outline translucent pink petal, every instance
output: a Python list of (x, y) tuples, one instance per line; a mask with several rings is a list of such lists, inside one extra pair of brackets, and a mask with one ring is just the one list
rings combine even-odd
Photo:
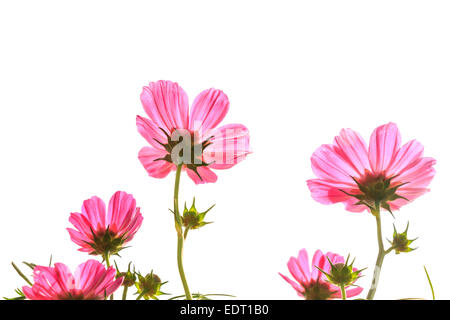
[(106, 214), (105, 203), (99, 198), (95, 196), (85, 201), (84, 200), (82, 208), (82, 213), (89, 219), (90, 225), (94, 231), (101, 230), (105, 230), (105, 218)]
[(89, 252), (93, 251), (92, 247), (86, 242), (90, 242), (90, 239), (80, 232), (70, 228), (66, 228), (66, 229), (69, 233), (71, 240), (76, 244), (80, 246), (79, 251), (84, 252)]
[(313, 199), (323, 204), (331, 204), (353, 200), (354, 198), (344, 193), (343, 191), (353, 194), (359, 193), (359, 191), (356, 184), (344, 183), (337, 181), (317, 179), (307, 180), (308, 189), (309, 187)]
[[(394, 183), (398, 182), (402, 183), (409, 182), (405, 186), (406, 188), (421, 187), (427, 187), (433, 178), (435, 174), (435, 169), (432, 167), (436, 164), (436, 160), (432, 158), (421, 158), (406, 168), (396, 178), (391, 181)], [(403, 187), (398, 190), (405, 188)]]
[(144, 87), (141, 96), (141, 101), (147, 114), (155, 125), (155, 126), (160, 127), (170, 134), (173, 129), (187, 129), (189, 124), (188, 111), (188, 97), (181, 87), (176, 83), (169, 81), (162, 81), (151, 82), (148, 87)]
[(408, 199), (408, 201), (400, 198), (394, 201), (391, 201), (390, 204), (392, 210), (397, 210), (401, 207), (407, 204), (416, 199), (422, 195), (430, 191), (430, 189), (424, 188), (408, 188), (404, 187), (406, 188), (402, 188), (396, 193), (399, 195)]
[(135, 213), (136, 207), (136, 201), (132, 195), (122, 191), (117, 191), (111, 198), (108, 207), (107, 222), (110, 230), (120, 236), (129, 230), (125, 229), (128, 225), (128, 224), (133, 217)]
[(418, 160), (422, 157), (424, 149), (423, 145), (416, 141), (417, 140), (412, 140), (407, 143), (400, 148), (395, 155), (393, 160), (386, 172), (387, 177), (398, 175), (400, 174), (405, 170), (406, 170)]
[(208, 167), (215, 169), (227, 169), (232, 167), (239, 162), (245, 159), (246, 156), (250, 153), (249, 138), (249, 132), (247, 128), (240, 124), (229, 124), (208, 132), (205, 137), (205, 139), (212, 137), (210, 140), (211, 144), (205, 150), (203, 154), (203, 158), (206, 163), (211, 163)]
[(167, 176), (171, 171), (176, 169), (175, 165), (164, 160), (159, 160), (155, 161), (155, 159), (162, 158), (166, 155), (166, 152), (161, 150), (150, 147), (143, 147), (140, 151), (138, 157), (140, 161), (150, 176), (157, 178), (163, 178)]
[(355, 172), (355, 177), (361, 176), (365, 173), (365, 169), (369, 168), (369, 164), (367, 146), (365, 142), (360, 135), (356, 132), (350, 129), (342, 129), (339, 136), (335, 137), (334, 144), (337, 147), (334, 150), (338, 156), (351, 166), (353, 170), (352, 172)]
[(195, 99), (191, 108), (189, 129), (193, 131), (209, 130), (214, 128), (221, 122), (228, 112), (229, 106), (228, 97), (220, 90), (211, 88), (200, 93)]
[(344, 152), (338, 147), (331, 145), (322, 145), (312, 154), (311, 161), (312, 169), (317, 177), (326, 180), (340, 181), (342, 183), (348, 183), (352, 185), (354, 184), (352, 177), (359, 178), (359, 171), (355, 170), (355, 165), (340, 155)]
[(347, 287), (346, 290), (346, 296), (349, 298), (357, 296), (361, 293), (364, 289), (360, 287)]
[(309, 283), (310, 279), (310, 277), (309, 270), (304, 270), (300, 265), (296, 258), (292, 257), (291, 257), (288, 262), (287, 267), (288, 265), (288, 269), (292, 276), (297, 282), (302, 283)]
[(304, 288), (300, 285), (286, 276), (280, 273), (279, 274), (280, 276), (294, 288), (299, 296), (304, 297)]
[(401, 143), (401, 139), (400, 134), (397, 127), (394, 123), (389, 123), (379, 127), (375, 129), (371, 136), (369, 146), (369, 159), (372, 170), (375, 173), (381, 173), (389, 168), (393, 162)]
[(298, 256), (297, 258), (293, 257), (291, 257), (288, 263), (288, 268), (292, 276), (300, 283), (305, 282), (305, 283), (309, 283), (311, 279), (311, 274), (309, 266), (309, 262), (308, 255), (306, 249), (303, 249), (299, 251)]
[(64, 264), (60, 263), (55, 263), (54, 267), (55, 269), (56, 275), (56, 279), (59, 285), (59, 286), (63, 292), (68, 292), (74, 288), (74, 278), (71, 272), (68, 267)]
[(90, 221), (88, 220), (87, 216), (81, 213), (71, 213), (70, 217), (69, 218), (69, 222), (72, 223), (75, 228), (87, 238), (92, 238), (92, 232), (93, 228)]
[(108, 296), (108, 290), (109, 286), (113, 286), (117, 289), (115, 282), (115, 275), (116, 271), (111, 266), (107, 271), (101, 263), (95, 260), (91, 259), (80, 265), (77, 269), (75, 273), (75, 277), (77, 286), (83, 293), (86, 299), (103, 299), (105, 294)]
[(193, 170), (187, 169), (186, 170), (188, 175), (194, 182), (196, 184), (213, 183), (217, 181), (217, 175), (211, 170), (207, 167), (198, 167), (197, 170), (200, 176), (200, 178)]
[(162, 130), (157, 127), (151, 120), (138, 116), (137, 115), (136, 122), (137, 128), (139, 133), (146, 139), (148, 143), (154, 147), (154, 148), (164, 150), (164, 149), (158, 141), (164, 144), (168, 143), (167, 142), (167, 138), (162, 131)]
[(42, 295), (38, 294), (33, 291), (31, 287), (25, 286), (24, 287), (23, 285), (22, 290), (26, 298), (30, 300), (45, 300), (45, 297)]
[(326, 261), (326, 257), (324, 255), (321, 251), (322, 250), (316, 250), (316, 251), (313, 257), (311, 267), (312, 270), (311, 275), (312, 280), (315, 280), (322, 277), (321, 274), (320, 270), (317, 267), (321, 268), (323, 270), (324, 265)]

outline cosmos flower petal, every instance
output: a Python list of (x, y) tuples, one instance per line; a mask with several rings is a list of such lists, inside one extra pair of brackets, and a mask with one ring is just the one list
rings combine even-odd
[(229, 108), (229, 103), (227, 95), (220, 90), (211, 88), (200, 93), (195, 99), (191, 108), (189, 129), (193, 131), (207, 131), (213, 129), (223, 120), (227, 113)]
[[(326, 276), (317, 269), (316, 266), (328, 273), (331, 268), (330, 264), (327, 258), (328, 257), (333, 264), (342, 263), (345, 261), (343, 257), (337, 254), (329, 252), (324, 255), (319, 249), (315, 253), (311, 264), (312, 268), (310, 271), (309, 266), (308, 255), (305, 249), (301, 249), (297, 258), (291, 257), (288, 263), (288, 268), (295, 281), (294, 281), (280, 273), (280, 276), (294, 288), (299, 296), (312, 299), (318, 299), (316, 289), (318, 284), (323, 292), (321, 293), (322, 299), (327, 298), (340, 298), (340, 290), (335, 286), (330, 284), (327, 280)], [(347, 296), (354, 296), (360, 293), (362, 289), (353, 290), (353, 287), (349, 286), (346, 290)], [(315, 292), (313, 297), (308, 297), (308, 288), (314, 288), (311, 292)]]
[(304, 297), (304, 290), (302, 286), (296, 282), (292, 280), (288, 277), (280, 273), (279, 274), (280, 276), (294, 288), (299, 296)]
[(83, 202), (82, 211), (83, 215), (88, 218), (91, 227), (94, 231), (105, 228), (105, 214), (106, 210), (105, 207), (105, 203), (98, 197), (95, 196)]
[(369, 159), (371, 168), (374, 173), (380, 173), (389, 168), (392, 163), (401, 143), (401, 137), (399, 131), (397, 127), (394, 123), (389, 123), (379, 127), (375, 129), (371, 136), (369, 146)]
[(203, 158), (206, 163), (211, 163), (208, 167), (215, 169), (227, 169), (232, 167), (241, 161), (245, 159), (250, 152), (249, 139), (249, 132), (247, 128), (240, 124), (229, 124), (208, 132), (206, 139), (212, 137), (210, 140), (211, 144), (205, 150), (203, 154)]
[(196, 184), (213, 183), (217, 181), (217, 176), (212, 170), (207, 167), (199, 167), (197, 168), (198, 176), (193, 170), (189, 169), (186, 169), (188, 175), (194, 182)]
[(138, 116), (137, 115), (136, 122), (137, 128), (139, 133), (145, 138), (150, 145), (157, 149), (164, 150), (163, 146), (159, 143), (166, 144), (167, 142), (167, 138), (163, 131), (154, 124), (151, 120)]
[(50, 267), (36, 266), (34, 269), (33, 278), (34, 282), (32, 287), (23, 286), (23, 291), (26, 297), (31, 300), (42, 300), (89, 299), (96, 299), (94, 300), (104, 299), (105, 291), (109, 295), (120, 286), (123, 278), (115, 279), (116, 272), (112, 267), (107, 271), (103, 265), (99, 262), (91, 259), (80, 265), (76, 270), (75, 275), (71, 273), (67, 266), (61, 263), (55, 263), (55, 267)]
[[(410, 141), (401, 147), (401, 138), (397, 126), (393, 123), (388, 123), (375, 129), (371, 137), (367, 153), (365, 143), (359, 135), (350, 129), (342, 130), (339, 136), (335, 138), (334, 145), (323, 145), (316, 150), (311, 159), (312, 168), (314, 173), (319, 179), (313, 179), (306, 181), (313, 199), (323, 204), (344, 203), (347, 211), (355, 212), (370, 211), (369, 204), (378, 201), (386, 201), (390, 206), (391, 210), (396, 210), (413, 200), (427, 191), (427, 187), (435, 175), (435, 159), (423, 157), (423, 146), (415, 140)], [(381, 190), (381, 198), (372, 199), (375, 183), (384, 183), (385, 190)], [(396, 199), (389, 193), (387, 188), (399, 187), (395, 191), (396, 195), (402, 196), (409, 195), (409, 202), (403, 199)], [(356, 194), (360, 199), (355, 198)]]
[[(364, 175), (365, 169), (369, 167), (368, 152), (367, 146), (365, 142), (360, 135), (356, 132), (350, 129), (342, 129), (339, 136), (335, 137), (334, 143), (335, 147), (334, 150), (337, 155), (347, 163), (351, 166), (355, 173), (354, 177), (358, 177)], [(351, 172), (348, 173), (352, 174)]]
[[(118, 191), (111, 197), (107, 214), (104, 203), (99, 197), (93, 197), (83, 202), (83, 213), (71, 213), (69, 220), (76, 229), (66, 228), (72, 241), (80, 247), (78, 251), (87, 252), (94, 255), (115, 254), (123, 248), (124, 244), (128, 243), (133, 237), (141, 225), (143, 218), (139, 210), (136, 206), (136, 201), (132, 195), (122, 191)], [(88, 268), (93, 264), (89, 263), (82, 266)], [(88, 272), (85, 274), (92, 274)]]
[(148, 86), (144, 87), (141, 96), (141, 101), (145, 111), (155, 125), (163, 129), (170, 134), (173, 129), (187, 129), (189, 124), (188, 111), (188, 97), (182, 88), (175, 82), (161, 80), (156, 82), (151, 82)]
[(158, 178), (163, 178), (167, 176), (171, 171), (176, 169), (176, 166), (172, 163), (168, 162), (164, 160), (155, 160), (162, 158), (166, 155), (166, 152), (150, 147), (143, 147), (139, 152), (138, 158), (144, 167), (147, 172), (151, 177)]

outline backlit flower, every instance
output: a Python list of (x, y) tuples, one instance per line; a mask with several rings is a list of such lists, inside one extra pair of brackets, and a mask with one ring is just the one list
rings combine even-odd
[(136, 202), (132, 195), (121, 191), (117, 191), (110, 200), (107, 213), (104, 201), (95, 196), (83, 202), (82, 213), (71, 213), (69, 220), (76, 229), (67, 228), (72, 241), (80, 246), (79, 251), (86, 252), (95, 255), (108, 255), (117, 254), (123, 247), (128, 242), (132, 240), (135, 234), (142, 224), (143, 218), (140, 212), (140, 208), (136, 206)]
[(391, 122), (375, 129), (371, 137), (368, 148), (359, 134), (350, 129), (343, 129), (335, 139), (333, 144), (323, 145), (317, 149), (311, 157), (312, 169), (318, 179), (308, 180), (307, 183), (313, 198), (320, 203), (329, 204), (340, 202), (344, 203), (348, 211), (361, 212), (366, 209), (372, 211), (382, 208), (389, 211), (396, 210), (430, 190), (426, 188), (433, 178), (435, 173), (433, 166), (435, 162), (434, 158), (423, 157), (423, 146), (415, 140), (410, 141), (402, 146), (400, 134), (396, 125)]
[(99, 262), (95, 260), (89, 260), (78, 267), (73, 275), (67, 266), (61, 263), (55, 263), (55, 267), (36, 266), (33, 271), (33, 275), (34, 283), (32, 287), (24, 286), (23, 291), (27, 299), (34, 300), (102, 300), (111, 295), (122, 284), (123, 277), (116, 279), (116, 270), (111, 267), (107, 269)]
[(143, 88), (141, 99), (144, 109), (150, 119), (137, 116), (136, 122), (139, 133), (145, 138), (150, 145), (142, 148), (139, 153), (139, 159), (150, 176), (157, 178), (164, 178), (179, 165), (187, 172), (188, 176), (197, 184), (217, 181), (217, 175), (210, 169), (228, 169), (244, 159), (249, 152), (249, 134), (247, 128), (240, 124), (231, 124), (216, 128), (227, 114), (229, 107), (228, 97), (222, 91), (215, 89), (209, 89), (202, 92), (195, 98), (189, 113), (188, 97), (181, 87), (176, 83), (168, 81), (156, 81)]
[[(340, 255), (329, 252), (324, 255), (320, 250), (317, 250), (314, 255), (312, 261), (311, 268), (310, 270), (308, 255), (306, 249), (301, 249), (297, 258), (291, 257), (287, 265), (290, 272), (294, 280), (280, 273), (280, 276), (290, 284), (296, 291), (298, 295), (308, 300), (323, 300), (341, 298), (340, 288), (327, 281), (327, 276), (317, 269), (319, 268), (328, 273), (331, 271), (331, 266), (327, 258), (328, 257), (333, 264), (333, 265), (346, 263), (345, 262), (344, 258)], [(347, 297), (353, 297), (359, 295), (363, 289), (355, 286), (347, 286), (345, 289)]]

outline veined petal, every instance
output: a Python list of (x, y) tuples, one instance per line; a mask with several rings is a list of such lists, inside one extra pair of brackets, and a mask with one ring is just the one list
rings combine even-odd
[(175, 164), (171, 163), (164, 160), (155, 160), (161, 158), (162, 158), (166, 155), (166, 151), (164, 151), (150, 147), (143, 147), (140, 151), (138, 157), (140, 161), (150, 176), (157, 178), (163, 178), (167, 176), (171, 171), (176, 169)]
[(360, 175), (358, 170), (356, 170), (354, 164), (345, 159), (341, 155), (343, 152), (336, 146), (327, 144), (329, 145), (323, 145), (314, 152), (311, 158), (312, 169), (316, 176), (322, 179), (338, 181), (345, 183), (346, 182), (352, 184), (354, 183), (352, 177), (359, 178)]
[(280, 276), (294, 288), (299, 296), (304, 297), (304, 288), (299, 284), (292, 280), (288, 277), (280, 273), (279, 274)]
[(394, 123), (389, 123), (379, 127), (375, 129), (371, 136), (369, 146), (369, 159), (372, 170), (375, 173), (381, 173), (385, 170), (389, 169), (390, 166), (393, 162), (401, 143), (401, 137), (397, 127)]
[(389, 167), (386, 171), (386, 175), (389, 177), (392, 176), (399, 175), (405, 170), (406, 170), (416, 163), (418, 159), (422, 157), (424, 149), (423, 145), (416, 140), (412, 140), (407, 143), (400, 148), (395, 155), (394, 159)]
[(82, 208), (82, 213), (88, 218), (90, 225), (94, 231), (101, 229), (105, 229), (105, 221), (106, 213), (105, 204), (102, 199), (95, 196), (85, 201), (84, 200)]
[(316, 251), (313, 257), (311, 267), (312, 268), (311, 277), (312, 280), (317, 280), (318, 278), (322, 278), (321, 273), (321, 271), (316, 267), (318, 267), (323, 270), (325, 262), (326, 263), (328, 263), (325, 256), (324, 255), (321, 250), (316, 250)]
[(212, 170), (207, 167), (197, 167), (197, 172), (199, 173), (200, 177), (192, 170), (188, 169), (186, 169), (188, 175), (194, 182), (196, 184), (213, 183), (217, 181), (217, 176)]
[(189, 129), (193, 131), (209, 130), (214, 128), (221, 122), (228, 112), (229, 106), (228, 97), (220, 90), (211, 88), (200, 93), (195, 99), (192, 105), (189, 122)]
[(176, 83), (169, 81), (161, 81), (151, 82), (148, 86), (143, 88), (141, 95), (141, 101), (146, 112), (155, 125), (164, 129), (170, 134), (173, 129), (187, 129), (189, 124), (188, 113), (188, 97), (182, 88)]
[[(408, 166), (408, 167), (401, 171), (396, 178), (391, 181), (394, 183), (398, 182), (403, 183), (407, 182), (408, 183), (404, 186), (408, 188), (415, 187), (427, 187), (433, 178), (435, 174), (435, 170), (433, 167), (436, 163), (435, 159), (427, 157), (421, 158)], [(404, 187), (399, 188), (403, 189)]]
[[(149, 144), (157, 149), (165, 150), (160, 143), (165, 144), (167, 144), (167, 138), (164, 134), (161, 129), (156, 126), (151, 120), (138, 116), (137, 115), (136, 122), (137, 128), (139, 133), (146, 139)], [(156, 142), (158, 141), (161, 143)]]
[(366, 143), (358, 133), (350, 129), (342, 129), (339, 136), (335, 137), (334, 143), (336, 147), (334, 150), (339, 156), (342, 159), (347, 163), (361, 176), (365, 173), (365, 170), (369, 168), (368, 151)]
[(111, 231), (119, 235), (120, 235), (127, 231), (120, 228), (123, 225), (124, 221), (130, 220), (134, 213), (136, 208), (136, 201), (132, 195), (122, 191), (117, 191), (111, 198), (108, 207), (107, 222)]
[(349, 287), (345, 289), (346, 291), (346, 296), (349, 298), (357, 296), (361, 293), (364, 289), (360, 287)]
[(245, 159), (245, 157), (250, 153), (249, 138), (250, 140), (248, 129), (244, 126), (240, 124), (229, 124), (209, 132), (205, 138), (213, 137), (209, 140), (212, 144), (207, 147), (203, 153), (203, 158), (206, 163), (211, 163), (208, 167), (215, 169), (227, 169), (232, 167), (239, 162)]

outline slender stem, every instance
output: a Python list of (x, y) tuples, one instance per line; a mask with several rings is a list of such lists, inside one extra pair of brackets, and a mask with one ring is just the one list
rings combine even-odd
[(342, 300), (346, 300), (346, 295), (345, 286), (341, 285), (340, 287), (341, 291)]
[(104, 259), (108, 270), (109, 266), (110, 268), (109, 254), (107, 253), (104, 254)]
[(144, 293), (142, 292), (137, 298), (136, 300), (139, 300), (143, 297)]
[(192, 300), (192, 298), (187, 282), (184, 270), (183, 263), (183, 252), (184, 238), (182, 228), (182, 224), (181, 217), (179, 212), (178, 199), (180, 180), (181, 175), (182, 165), (178, 165), (177, 167), (175, 183), (174, 192), (174, 209), (173, 211), (175, 215), (175, 229), (176, 227), (178, 241), (177, 242), (177, 260), (178, 268), (180, 276), (186, 296), (186, 300)]
[(128, 288), (128, 286), (124, 286), (122, 297), (122, 300), (126, 300)]
[(377, 227), (377, 237), (379, 250), (375, 266), (373, 278), (371, 287), (368, 293), (367, 298), (369, 300), (373, 300), (377, 287), (382, 266), (385, 255), (392, 251), (392, 247), (385, 251), (384, 248), (382, 234), (380, 212), (379, 204), (376, 204), (376, 210), (372, 213), (375, 215)]
[[(107, 252), (103, 255), (107, 268), (108, 269), (110, 268), (109, 253)], [(110, 300), (113, 300), (114, 299), (113, 294), (110, 295)]]

